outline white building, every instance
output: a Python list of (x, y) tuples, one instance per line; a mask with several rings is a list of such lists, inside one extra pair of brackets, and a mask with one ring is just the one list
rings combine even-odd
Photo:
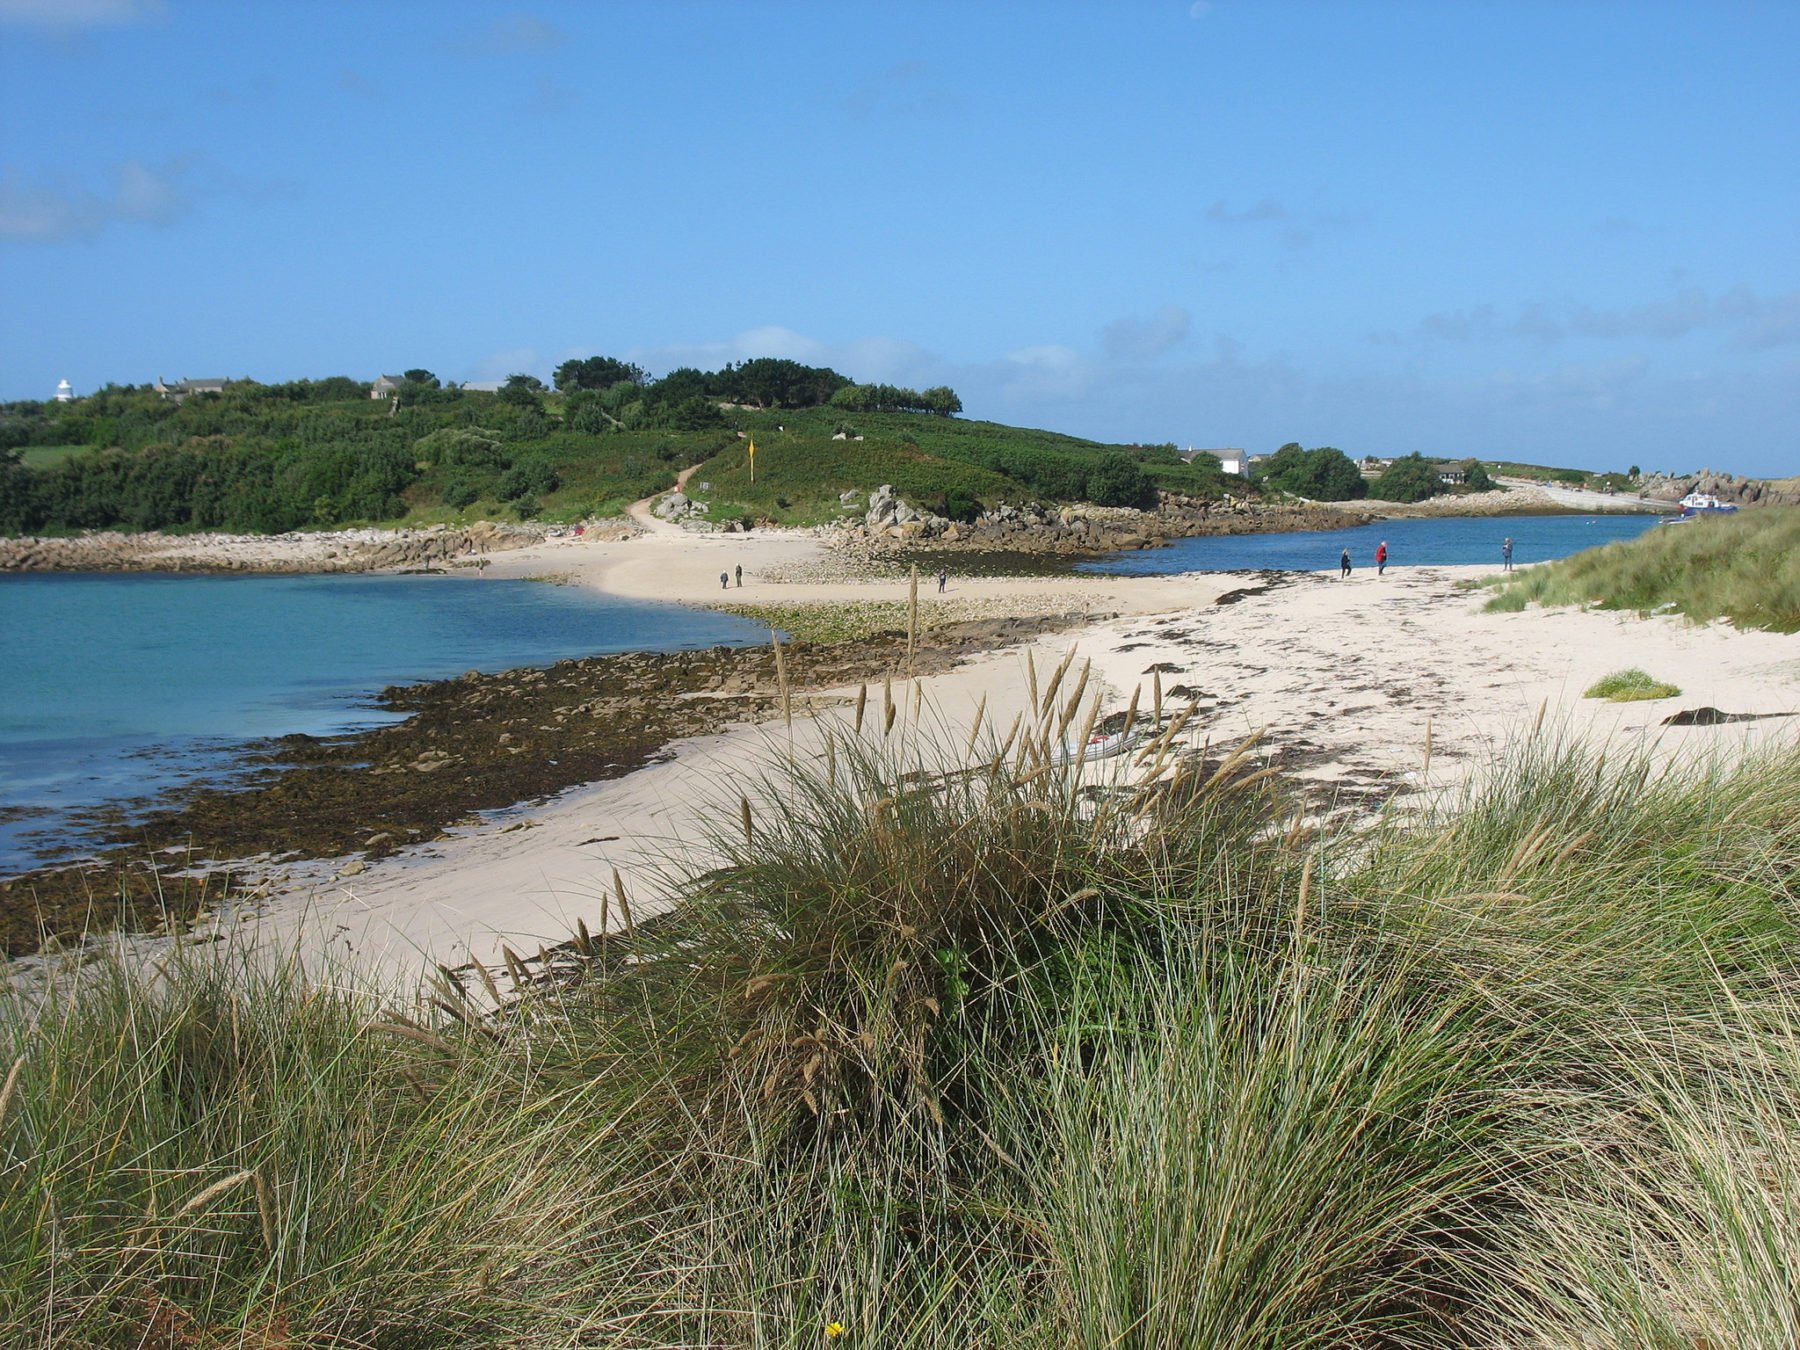
[(1223, 473), (1242, 476), (1246, 474), (1248, 466), (1248, 460), (1243, 448), (1201, 448), (1189, 447), (1181, 456), (1190, 463), (1198, 454), (1211, 454), (1218, 458)]
[(65, 378), (59, 382), (55, 395), (55, 401), (62, 402), (70, 402), (75, 398), (71, 383)]

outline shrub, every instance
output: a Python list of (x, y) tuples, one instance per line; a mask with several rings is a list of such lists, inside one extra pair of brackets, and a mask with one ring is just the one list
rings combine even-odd
[(1425, 500), (1441, 492), (1443, 488), (1436, 464), (1424, 460), (1417, 452), (1394, 460), (1376, 481), (1372, 489), (1375, 496), (1381, 500), (1399, 502), (1415, 502)]
[(1680, 695), (1680, 689), (1668, 683), (1656, 680), (1641, 669), (1631, 668), (1610, 673), (1585, 690), (1584, 697), (1605, 699), (1616, 702), (1652, 700)]

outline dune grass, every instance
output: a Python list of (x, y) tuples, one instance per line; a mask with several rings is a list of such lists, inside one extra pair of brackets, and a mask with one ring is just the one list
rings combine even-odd
[(1800, 631), (1800, 507), (1769, 506), (1653, 530), (1631, 540), (1614, 543), (1555, 562), (1489, 579), (1497, 591), (1486, 607), (1495, 611), (1518, 611), (1528, 604), (1585, 605), (1647, 613), (1675, 611), (1698, 623), (1722, 618), (1739, 626), (1788, 633)]
[(1641, 669), (1630, 668), (1610, 673), (1594, 683), (1584, 692), (1584, 697), (1605, 699), (1616, 702), (1645, 701), (1677, 696), (1681, 691), (1678, 687), (1656, 679)]
[(637, 925), (619, 897), (580, 939), (587, 977), (489, 992), (443, 979), (401, 1001), (364, 979), (187, 947), (154, 966), (123, 954), (89, 963), (74, 986), (10, 999), (0, 1020), (0, 1343), (39, 1346), (817, 1346), (950, 1347), (1516, 1347), (1793, 1344), (1800, 1314), (1800, 749), (1660, 770), (1533, 735), (1452, 801), (1334, 835), (1303, 822), (1251, 747), (1201, 760), (1146, 740), (1159, 788), (1064, 762), (1055, 746), (1083, 740), (1099, 706), (1068, 667), (1044, 679), (1033, 719), (951, 740), (877, 690), (821, 754), (789, 758), (721, 799), (711, 864), (670, 917)]

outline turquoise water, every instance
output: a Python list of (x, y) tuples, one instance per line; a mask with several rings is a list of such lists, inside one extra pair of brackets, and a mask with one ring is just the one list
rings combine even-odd
[(1280, 570), (1337, 570), (1342, 549), (1349, 548), (1355, 569), (1372, 568), (1374, 549), (1385, 539), (1389, 547), (1389, 566), (1474, 564), (1501, 567), (1501, 542), (1510, 535), (1514, 540), (1514, 566), (1563, 558), (1592, 547), (1637, 536), (1657, 524), (1660, 517), (1646, 515), (1548, 516), (1420, 518), (1384, 521), (1348, 529), (1294, 533), (1199, 537), (1176, 541), (1166, 548), (1133, 552), (1081, 565), (1079, 571), (1131, 575), (1157, 575), (1193, 571)]
[(630, 650), (671, 650), (766, 641), (767, 628), (726, 614), (615, 600), (584, 588), (490, 579), (386, 576), (207, 577), (148, 575), (33, 574), (0, 576), (0, 876), (93, 843), (78, 828), (79, 813), (193, 781), (224, 782), (245, 741), (298, 732), (324, 736), (388, 719), (371, 700), (386, 685), (551, 663), (569, 657)]

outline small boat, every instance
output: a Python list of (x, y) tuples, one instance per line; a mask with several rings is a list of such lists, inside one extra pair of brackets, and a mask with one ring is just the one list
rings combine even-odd
[(1074, 762), (1093, 762), (1113, 757), (1134, 748), (1142, 738), (1142, 733), (1135, 728), (1110, 734), (1097, 733), (1091, 736), (1085, 744), (1079, 747), (1066, 743), (1058, 747), (1054, 760), (1058, 765)]
[(1696, 491), (1685, 495), (1679, 503), (1683, 516), (1706, 513), (1728, 514), (1738, 512), (1738, 505), (1721, 502), (1715, 495)]

